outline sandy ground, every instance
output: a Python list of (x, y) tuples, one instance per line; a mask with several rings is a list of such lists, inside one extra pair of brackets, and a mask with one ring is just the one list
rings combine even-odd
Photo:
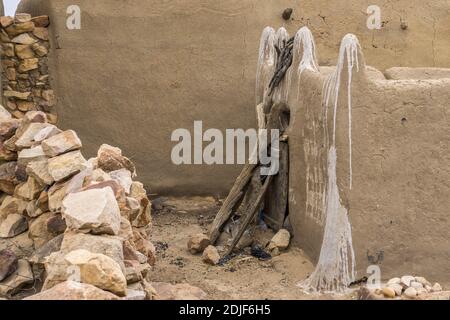
[(313, 295), (304, 293), (296, 284), (307, 277), (314, 269), (312, 264), (300, 249), (293, 247), (268, 261), (263, 261), (244, 253), (237, 256), (222, 266), (210, 266), (202, 262), (201, 255), (191, 255), (187, 249), (187, 242), (190, 235), (201, 232), (206, 232), (215, 215), (220, 207), (220, 203), (212, 198), (159, 198), (156, 202), (156, 208), (153, 212), (153, 226), (151, 239), (157, 248), (157, 256), (158, 260), (152, 275), (152, 280), (173, 283), (185, 282), (201, 288), (208, 293), (208, 299), (354, 299), (357, 294), (341, 295)]

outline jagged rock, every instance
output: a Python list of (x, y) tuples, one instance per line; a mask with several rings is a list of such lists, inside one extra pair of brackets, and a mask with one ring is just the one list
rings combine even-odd
[(109, 291), (121, 296), (125, 296), (126, 294), (127, 282), (125, 277), (121, 270), (120, 266), (112, 259), (102, 254), (95, 254), (86, 250), (80, 249), (71, 252), (65, 256), (65, 260), (69, 262), (72, 265), (79, 267), (80, 277), (81, 282), (91, 284), (101, 289)]
[(47, 223), (49, 219), (55, 216), (55, 214), (49, 212), (41, 215), (37, 218), (30, 222), (29, 229), (29, 236), (34, 242), (36, 250), (41, 247), (50, 240), (54, 238), (54, 234), (48, 231), (47, 227)]
[(2, 191), (7, 194), (12, 195), (14, 194), (15, 187), (18, 183), (17, 179), (16, 178), (16, 171), (17, 163), (15, 162), (7, 162), (9, 163), (4, 163), (0, 165), (0, 191)]
[(415, 278), (415, 282), (416, 281), (422, 284), (424, 288), (426, 286), (431, 286), (431, 284), (426, 278), (422, 277), (420, 277), (416, 276)]
[(88, 284), (71, 281), (66, 281), (54, 286), (50, 289), (29, 297), (28, 297), (23, 300), (117, 300), (120, 298), (115, 295), (109, 292), (100, 289), (92, 285)]
[(35, 58), (32, 58), (28, 59), (24, 59), (20, 62), (17, 71), (18, 69), (19, 73), (24, 73), (33, 70), (38, 69), (39, 65), (38, 66), (39, 60), (40, 59)]
[(33, 31), (33, 35), (37, 38), (41, 40), (47, 41), (49, 40), (49, 36), (48, 29), (46, 28), (36, 27)]
[(126, 193), (126, 194), (130, 194), (131, 188), (132, 183), (133, 183), (131, 175), (131, 172), (127, 169), (121, 169), (119, 170), (111, 171), (109, 174), (112, 179), (116, 181), (122, 186)]
[(44, 27), (42, 28), (48, 27), (50, 23), (49, 18), (47, 15), (43, 15), (41, 16), (37, 16), (32, 18), (31, 21), (33, 21), (36, 27)]
[(145, 291), (141, 290), (136, 290), (129, 288), (128, 287), (126, 297), (124, 297), (124, 300), (131, 301), (142, 301), (146, 299), (146, 295)]
[(65, 183), (56, 183), (54, 184), (49, 188), (47, 193), (48, 197), (48, 207), (51, 212), (61, 212), (62, 204), (63, 199), (64, 199), (67, 194), (67, 190), (68, 184), (67, 182)]
[(64, 233), (67, 228), (66, 222), (65, 221), (60, 214), (57, 214), (47, 220), (47, 228), (48, 232), (53, 233), (51, 234), (58, 235)]
[(83, 188), (82, 187), (82, 191), (92, 190), (99, 189), (110, 188), (113, 192), (118, 204), (120, 208), (124, 206), (126, 202), (125, 192), (118, 182), (113, 180), (108, 180), (110, 181), (105, 181), (91, 184)]
[(268, 246), (268, 250), (272, 251), (273, 250), (277, 249), (280, 251), (286, 250), (288, 248), (290, 241), (290, 235), (289, 231), (285, 229), (280, 229), (274, 236), (271, 240)]
[(0, 121), (0, 137), (4, 139), (5, 140), (11, 138), (15, 133), (20, 124), (20, 120), (16, 119), (11, 119), (4, 121)]
[(156, 294), (155, 300), (202, 300), (206, 299), (207, 295), (203, 290), (197, 287), (192, 286), (188, 284), (179, 284), (173, 285), (168, 283), (160, 282), (152, 282), (151, 285), (155, 289), (157, 296)]
[(30, 21), (26, 21), (28, 22), (18, 23), (16, 23), (12, 24), (5, 29), (7, 33), (10, 37), (14, 37), (16, 36), (24, 33), (33, 31), (35, 27), (34, 23)]
[(38, 161), (47, 160), (47, 157), (43, 151), (42, 146), (38, 146), (27, 149), (22, 149), (18, 154), (18, 164), (25, 167), (31, 162), (34, 161)]
[(131, 184), (130, 197), (138, 200), (141, 207), (137, 216), (130, 216), (130, 221), (131, 219), (133, 227), (145, 227), (151, 223), (151, 203), (146, 195), (146, 191), (142, 183), (135, 181)]
[(0, 282), (15, 272), (18, 268), (18, 259), (16, 255), (11, 250), (7, 249), (4, 249), (0, 251)]
[(51, 124), (48, 124), (50, 125), (46, 127), (35, 134), (34, 139), (35, 142), (41, 142), (54, 136), (63, 132), (58, 128), (55, 126)]
[(16, 197), (7, 196), (3, 201), (0, 207), (0, 221), (4, 220), (9, 215), (17, 213), (20, 214), (25, 214), (26, 212), (27, 206), (27, 202), (21, 199), (15, 198)]
[(82, 146), (82, 144), (76, 133), (72, 130), (68, 130), (53, 136), (43, 141), (42, 142), (42, 146), (43, 150), (48, 157), (54, 157), (67, 152), (80, 149)]
[(23, 33), (11, 39), (11, 42), (19, 44), (28, 45), (38, 42), (38, 40), (34, 38), (27, 33)]
[(75, 250), (80, 249), (84, 249), (93, 253), (103, 254), (111, 258), (118, 263), (121, 267), (122, 271), (126, 271), (123, 262), (124, 257), (123, 254), (123, 240), (119, 238), (115, 237), (100, 236), (85, 234), (66, 232), (61, 246), (61, 252), (68, 253)]
[(17, 139), (15, 143), (15, 145), (18, 149), (19, 150), (32, 147), (35, 142), (34, 138), (37, 133), (49, 126), (51, 125), (47, 123), (37, 122), (32, 122), (25, 127), (23, 131), (19, 132), (16, 133)]
[(141, 210), (141, 206), (138, 200), (135, 199), (131, 197), (126, 197), (126, 210), (124, 210), (124, 215), (128, 217), (129, 220), (132, 217), (138, 217), (139, 214)]
[(28, 237), (28, 233), (26, 232), (14, 237), (9, 239), (1, 240), (0, 238), (0, 250), (6, 249), (10, 250), (19, 258), (27, 258), (33, 253), (34, 249), (33, 241)]
[(11, 25), (14, 21), (14, 19), (12, 17), (8, 16), (4, 16), (0, 17), (0, 25), (4, 28), (6, 28)]
[(7, 216), (6, 219), (1, 222), (0, 227), (0, 238), (11, 238), (21, 234), (27, 230), (28, 229), (28, 225), (27, 220), (23, 215), (17, 214), (14, 213)]
[(35, 58), (35, 54), (30, 45), (19, 45), (19, 44), (15, 46), (15, 51), (17, 56), (21, 59), (28, 59)]
[(209, 245), (204, 251), (202, 255), (202, 260), (206, 263), (213, 265), (217, 265), (219, 263), (220, 257), (220, 256), (216, 247)]
[(54, 182), (54, 180), (48, 171), (48, 159), (43, 159), (45, 160), (39, 160), (35, 161), (35, 160), (28, 163), (26, 167), (26, 173), (31, 177), (32, 177), (42, 185), (52, 185)]
[(47, 257), (51, 255), (52, 253), (57, 252), (60, 250), (64, 235), (62, 234), (55, 237), (43, 245), (39, 248), (37, 248), (30, 258), (29, 261), (34, 264), (39, 264), (43, 265), (45, 262)]
[(2, 49), (2, 55), (9, 57), (14, 57), (15, 55), (14, 48), (14, 44), (9, 43), (5, 43), (1, 45)]
[(34, 282), (34, 278), (33, 273), (29, 264), (26, 260), (22, 259), (18, 261), (18, 267), (16, 271), (0, 283), (0, 295), (6, 296), (10, 296), (15, 294), (19, 292), (22, 288)]
[(30, 20), (32, 19), (30, 14), (26, 13), (16, 13), (14, 18), (14, 22), (17, 24), (24, 23), (32, 21)]
[(44, 190), (45, 186), (46, 185), (41, 185), (37, 180), (32, 177), (28, 177), (27, 182), (19, 184), (16, 188), (15, 191), (14, 195), (18, 198), (24, 199), (29, 201), (37, 199), (42, 191)]
[(154, 265), (156, 261), (156, 249), (153, 244), (149, 240), (145, 238), (136, 231), (133, 232), (134, 236), (134, 243), (137, 251), (138, 251), (147, 257), (148, 262), (150, 265)]
[(411, 281), (410, 283), (410, 287), (412, 287), (416, 289), (423, 288), (423, 285), (420, 283), (416, 281)]
[(127, 158), (122, 155), (122, 151), (118, 148), (110, 146), (106, 144), (103, 144), (98, 151), (97, 157), (98, 167), (105, 171), (105, 172), (109, 172), (117, 170), (124, 168), (130, 171), (134, 177), (135, 174), (135, 167), (133, 163)]
[(74, 230), (79, 230), (89, 232), (96, 234), (106, 234), (117, 235), (120, 229), (120, 210), (111, 188), (89, 190), (70, 194), (63, 200), (62, 212), (68, 228)]
[(82, 155), (80, 151), (74, 151), (49, 159), (48, 163), (48, 167), (49, 173), (56, 182), (58, 182), (70, 177), (86, 168), (86, 160)]
[(409, 298), (415, 298), (417, 295), (417, 290), (414, 288), (410, 287), (408, 288), (404, 291), (404, 295)]
[(12, 119), (12, 117), (10, 113), (0, 104), (0, 122), (4, 121), (8, 121), (8, 120)]
[(190, 237), (190, 238), (187, 245), (188, 249), (192, 254), (201, 253), (210, 245), (210, 240), (208, 236), (202, 233), (198, 233)]

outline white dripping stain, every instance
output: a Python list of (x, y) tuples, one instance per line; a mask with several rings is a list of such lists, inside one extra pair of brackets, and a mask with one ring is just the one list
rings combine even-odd
[[(324, 236), (318, 263), (315, 270), (311, 276), (300, 284), (301, 287), (310, 291), (345, 291), (350, 283), (355, 280), (355, 258), (352, 241), (351, 226), (348, 217), (348, 211), (341, 203), (337, 182), (336, 163), (337, 165), (336, 140), (336, 119), (338, 104), (338, 98), (340, 87), (341, 76), (346, 60), (348, 68), (348, 87), (349, 133), (350, 155), (351, 158), (351, 91), (352, 73), (355, 65), (359, 73), (359, 64), (358, 57), (360, 50), (360, 46), (356, 36), (349, 34), (343, 38), (340, 50), (338, 63), (335, 71), (327, 80), (324, 87), (325, 93), (324, 104), (327, 111), (330, 99), (333, 98), (334, 107), (333, 120), (333, 132), (332, 143), (328, 153), (327, 169), (328, 175), (328, 179), (325, 206), (324, 210), (326, 217)], [(351, 172), (350, 174), (350, 187), (351, 185)], [(351, 160), (350, 162), (350, 173), (351, 171)]]
[[(284, 78), (280, 83), (277, 88), (275, 88), (273, 95), (273, 101), (276, 102), (287, 102), (289, 87), (286, 78)], [(279, 49), (281, 50), (289, 39), (289, 34), (285, 28), (283, 27), (282, 27), (277, 30), (276, 35), (276, 43)], [(278, 54), (276, 57), (276, 62), (278, 59)]]
[[(310, 30), (305, 26), (298, 30), (296, 34), (294, 39), (293, 52), (293, 67), (298, 63), (298, 68), (292, 67), (290, 68), (287, 75), (287, 87), (290, 88), (292, 83), (293, 77), (294, 72), (296, 72), (297, 81), (301, 78), (301, 74), (306, 70), (314, 72), (318, 72), (319, 71), (316, 54), (314, 38)], [(297, 96), (297, 100), (299, 97), (300, 87), (298, 85)]]
[(276, 57), (276, 52), (275, 48), (276, 40), (276, 34), (274, 29), (270, 27), (266, 27), (263, 31), (260, 40), (260, 45), (259, 49), (257, 70), (256, 77), (256, 105), (263, 103), (267, 97), (268, 90), (268, 86), (275, 69)]

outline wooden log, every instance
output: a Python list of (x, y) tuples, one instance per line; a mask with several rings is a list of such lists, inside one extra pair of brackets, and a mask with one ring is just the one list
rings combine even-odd
[(233, 238), (232, 241), (225, 254), (226, 257), (231, 253), (237, 244), (250, 223), (255, 217), (258, 213), (260, 207), (268, 188), (273, 176), (267, 176), (262, 188), (260, 190), (255, 200), (251, 205), (247, 211), (241, 217), (242, 220), (239, 226), (237, 233)]
[(287, 142), (280, 142), (279, 161), (279, 171), (277, 175), (273, 177), (273, 181), (268, 188), (268, 190), (265, 198), (264, 215), (264, 221), (268, 226), (276, 231), (282, 228), (286, 216), (288, 204), (288, 189), (289, 185), (288, 181), (289, 177), (289, 150)]
[(244, 189), (249, 182), (257, 165), (248, 163), (250, 164), (246, 164), (238, 177), (224, 202), (221, 208), (217, 214), (211, 226), (209, 235), (211, 244), (214, 244), (219, 236), (223, 226), (228, 220), (232, 214), (233, 210), (237, 203), (241, 200), (244, 193)]

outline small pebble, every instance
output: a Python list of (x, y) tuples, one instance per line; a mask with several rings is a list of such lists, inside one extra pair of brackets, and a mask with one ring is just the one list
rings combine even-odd
[(382, 290), (383, 295), (387, 298), (395, 298), (396, 294), (396, 293), (393, 288), (388, 287), (384, 287)]
[(399, 284), (392, 283), (394, 284), (389, 284), (388, 287), (394, 290), (396, 295), (399, 296), (401, 296), (403, 289), (403, 287)]
[(439, 283), (435, 283), (432, 288), (433, 293), (434, 292), (438, 292), (442, 291), (442, 288), (440, 284)]
[(417, 290), (414, 288), (410, 287), (405, 290), (404, 295), (409, 298), (415, 298), (417, 295)]

